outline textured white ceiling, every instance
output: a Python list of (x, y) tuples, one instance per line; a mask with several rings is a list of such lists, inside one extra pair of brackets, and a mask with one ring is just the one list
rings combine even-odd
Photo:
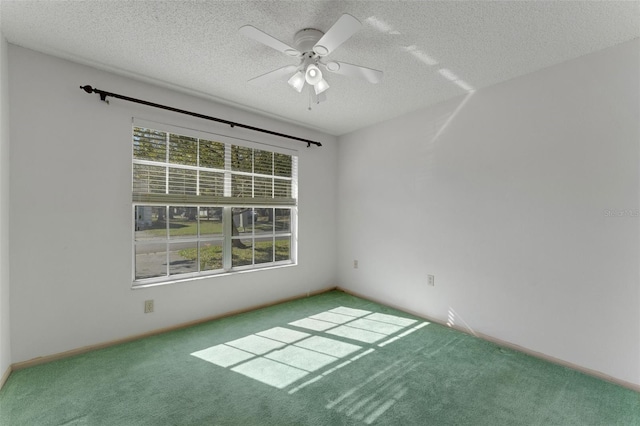
[[(632, 39), (640, 37), (640, 1), (634, 1), (375, 1), (4, 1), (0, 3), (1, 29), (9, 42), (49, 54), (201, 94), (219, 101), (275, 116), (332, 134), (338, 135), (464, 94), (465, 87), (478, 89)], [(330, 85), (327, 101), (308, 110), (308, 96), (296, 92), (283, 81), (264, 87), (256, 87), (245, 83), (248, 79), (288, 64), (297, 64), (296, 60), (238, 34), (238, 27), (250, 24), (291, 45), (295, 32), (304, 28), (329, 29), (342, 13), (350, 13), (363, 23), (362, 29), (330, 55), (332, 59), (384, 70), (383, 82), (376, 85), (332, 73), (326, 77)], [(441, 72), (442, 68), (450, 71), (449, 79)], [(102, 88), (117, 93), (117, 88)]]

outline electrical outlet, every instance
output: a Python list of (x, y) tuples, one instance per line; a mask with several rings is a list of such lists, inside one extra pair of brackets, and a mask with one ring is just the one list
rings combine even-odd
[(152, 300), (146, 300), (144, 303), (144, 313), (152, 313), (154, 310), (154, 301)]
[(428, 285), (431, 286), (435, 286), (435, 279), (434, 275), (428, 275)]
[(354, 269), (358, 269), (358, 260), (354, 260), (353, 263), (353, 267)]

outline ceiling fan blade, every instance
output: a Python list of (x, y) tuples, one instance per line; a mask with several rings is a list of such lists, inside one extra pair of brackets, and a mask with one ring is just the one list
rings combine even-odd
[(266, 85), (272, 83), (285, 77), (290, 77), (294, 72), (298, 70), (298, 66), (292, 65), (287, 65), (289, 66), (282, 67), (264, 74), (248, 80), (248, 83), (255, 85)]
[[(331, 72), (338, 74), (361, 78), (371, 83), (375, 84), (381, 81), (384, 73), (382, 71), (360, 66), (342, 62), (332, 61), (325, 65), (325, 69)], [(338, 68), (336, 70), (336, 64)]]
[(240, 28), (239, 31), (240, 33), (261, 43), (272, 48), (288, 55), (294, 57), (301, 55), (299, 51), (275, 38), (268, 34), (250, 25), (247, 25)]
[(326, 56), (347, 40), (356, 32), (359, 30), (362, 24), (354, 17), (348, 14), (343, 14), (334, 24), (322, 37), (313, 48), (313, 51), (320, 56)]

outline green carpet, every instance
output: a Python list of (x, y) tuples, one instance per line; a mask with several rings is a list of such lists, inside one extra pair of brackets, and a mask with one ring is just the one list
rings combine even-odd
[(148, 338), (14, 372), (0, 392), (0, 425), (348, 425), (640, 425), (640, 393), (513, 351), (436, 324), (340, 292), (334, 291)]

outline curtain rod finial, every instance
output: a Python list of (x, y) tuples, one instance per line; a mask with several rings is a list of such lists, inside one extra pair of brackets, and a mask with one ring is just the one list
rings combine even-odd
[(81, 86), (79, 87), (85, 91), (85, 92), (89, 93), (93, 93), (93, 88), (89, 85), (84, 85), (86, 86)]

